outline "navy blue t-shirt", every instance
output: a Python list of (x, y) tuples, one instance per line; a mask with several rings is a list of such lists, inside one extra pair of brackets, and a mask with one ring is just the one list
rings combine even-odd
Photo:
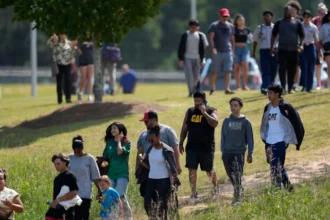
[(126, 93), (133, 93), (133, 90), (135, 86), (137, 79), (136, 75), (134, 70), (130, 70), (129, 72), (122, 75), (120, 79), (120, 83), (123, 88), (123, 92)]

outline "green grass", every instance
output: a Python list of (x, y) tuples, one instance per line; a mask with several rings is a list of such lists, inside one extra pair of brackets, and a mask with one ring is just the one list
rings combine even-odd
[[(129, 115), (118, 118), (91, 121), (87, 120), (63, 126), (49, 127), (37, 130), (14, 127), (26, 120), (32, 120), (51, 113), (60, 107), (56, 102), (55, 85), (39, 85), (37, 98), (30, 98), (30, 87), (26, 85), (2, 85), (2, 97), (0, 101), (0, 166), (9, 170), (8, 185), (20, 193), (25, 206), (25, 212), (15, 218), (29, 220), (42, 219), (47, 209), (46, 202), (52, 198), (52, 183), (56, 173), (50, 159), (53, 154), (58, 152), (71, 153), (71, 141), (73, 136), (79, 134), (83, 135), (87, 152), (96, 156), (102, 153), (104, 146), (102, 139), (106, 128), (111, 122), (119, 120), (127, 126), (129, 137), (132, 142), (132, 151), (130, 159), (131, 167), (131, 180), (129, 188), (128, 198), (133, 208), (135, 219), (145, 219), (145, 215), (134, 176), (137, 137), (145, 128), (144, 124), (137, 121), (144, 113)], [(298, 188), (294, 194), (263, 189), (248, 192), (245, 201), (241, 207), (233, 208), (228, 205), (228, 199), (219, 200), (215, 202), (208, 198), (205, 203), (192, 207), (182, 207), (181, 212), (182, 219), (325, 219), (330, 211), (326, 208), (329, 203), (329, 194), (330, 184), (318, 180), (304, 184)], [(295, 151), (294, 145), (289, 148), (287, 156), (287, 164), (301, 163), (305, 161), (318, 160), (321, 153), (330, 149), (329, 138), (329, 118), (330, 98), (328, 89), (310, 94), (300, 93), (285, 96), (286, 100), (292, 103), (298, 110), (304, 123), (306, 131), (305, 139), (300, 151)], [(178, 136), (186, 109), (193, 105), (193, 100), (186, 97), (186, 87), (182, 84), (139, 84), (135, 95), (106, 96), (104, 101), (140, 101), (167, 106), (167, 110), (159, 113), (160, 122), (169, 125), (174, 128)], [(252, 122), (254, 131), (255, 145), (254, 161), (252, 165), (246, 165), (245, 175), (261, 172), (267, 170), (268, 166), (265, 161), (264, 146), (260, 140), (259, 131), (262, 112), (267, 100), (264, 96), (260, 95), (258, 91), (236, 93), (244, 100), (244, 107), (242, 111)], [(228, 102), (231, 96), (226, 96), (220, 91), (208, 99), (208, 103), (218, 109), (218, 115), (220, 123), (229, 113), (229, 107)], [(219, 182), (224, 182), (226, 178), (219, 151), (220, 135), (220, 125), (216, 130), (216, 143), (215, 166)], [(189, 195), (188, 173), (186, 169), (180, 176), (183, 185), (178, 193), (180, 197)], [(209, 182), (204, 173), (198, 172), (198, 191), (209, 192)], [(97, 219), (99, 208), (97, 202), (93, 202), (92, 219)], [(181, 156), (181, 163), (184, 167), (185, 156)], [(61, 107), (70, 105), (63, 104)]]

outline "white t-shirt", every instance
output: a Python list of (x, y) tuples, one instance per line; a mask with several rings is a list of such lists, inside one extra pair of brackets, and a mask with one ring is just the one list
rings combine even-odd
[(169, 177), (169, 173), (168, 169), (166, 165), (166, 161), (163, 155), (163, 149), (156, 149), (153, 147), (149, 154), (149, 162), (150, 166), (149, 177), (151, 179), (162, 179), (167, 178)]
[(273, 144), (284, 141), (285, 131), (285, 130), (282, 125), (281, 127), (280, 121), (281, 123), (281, 117), (285, 117), (281, 115), (281, 113), (279, 107), (277, 106), (276, 108), (272, 107), (271, 107), (268, 118), (268, 124), (269, 126), (268, 133), (266, 141), (269, 144)]
[[(8, 200), (13, 201), (14, 198), (19, 195), (15, 190), (5, 187), (1, 192), (0, 190), (0, 209), (6, 211), (4, 212), (10, 213), (12, 211), (9, 207), (5, 206), (2, 202), (4, 200)], [(14, 211), (11, 216), (9, 218), (10, 220), (14, 220)]]
[(206, 37), (204, 33), (196, 31), (195, 33), (188, 32), (186, 44), (186, 47), (185, 58), (194, 59), (200, 59), (199, 50), (199, 44), (200, 38), (199, 34), (201, 34), (204, 45), (204, 47), (206, 47), (208, 46), (208, 42)]

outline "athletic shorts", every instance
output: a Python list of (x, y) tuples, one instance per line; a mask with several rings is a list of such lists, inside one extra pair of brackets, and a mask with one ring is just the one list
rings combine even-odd
[(201, 170), (204, 171), (208, 172), (213, 170), (214, 152), (202, 152), (186, 151), (186, 167), (189, 169), (193, 169), (197, 170), (199, 164)]

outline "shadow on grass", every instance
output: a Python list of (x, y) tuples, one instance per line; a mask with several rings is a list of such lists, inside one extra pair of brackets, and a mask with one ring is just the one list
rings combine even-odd
[(132, 114), (138, 113), (142, 116), (145, 111), (149, 109), (154, 109), (161, 112), (167, 108), (159, 105), (143, 103), (144, 102), (105, 102), (100, 104), (90, 103), (78, 104), (58, 109), (50, 114), (33, 119), (34, 120), (25, 121), (13, 127), (4, 127), (0, 128), (0, 148), (7, 147), (18, 147), (30, 144), (41, 138), (49, 137), (57, 134), (69, 132), (96, 125)]

